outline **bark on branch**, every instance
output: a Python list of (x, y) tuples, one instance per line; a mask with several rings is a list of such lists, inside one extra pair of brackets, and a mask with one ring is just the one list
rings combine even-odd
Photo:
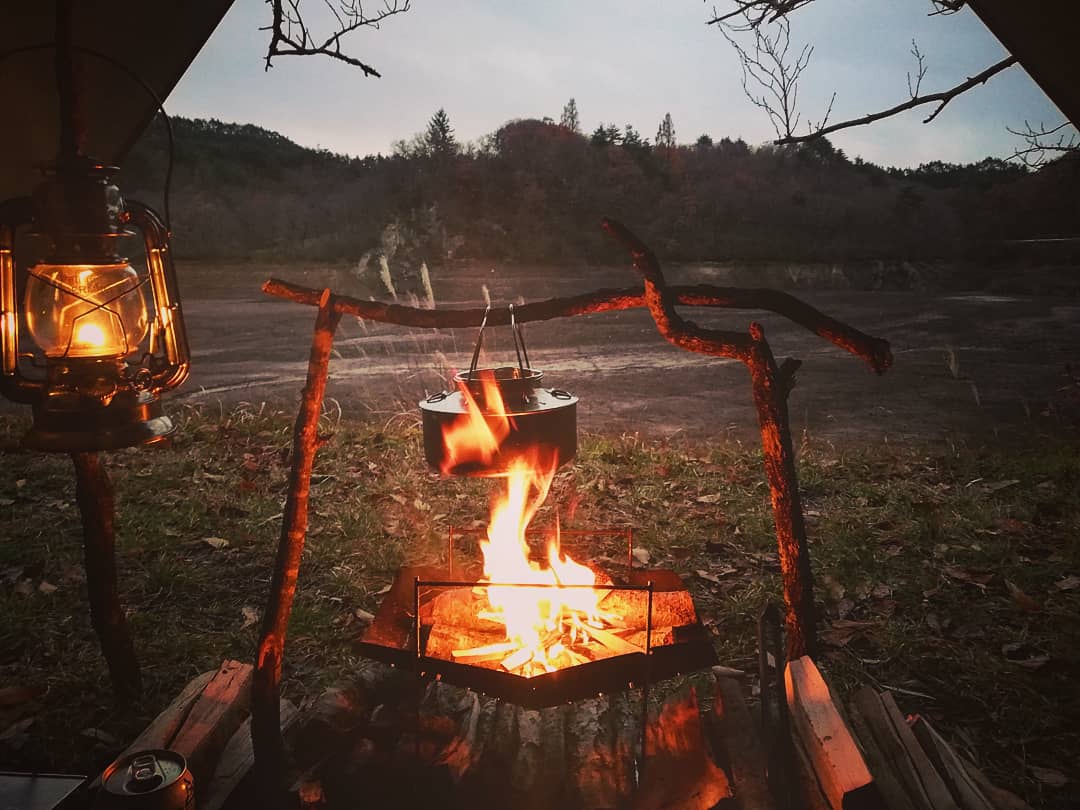
[[(892, 365), (892, 355), (888, 342), (868, 335), (823, 313), (787, 293), (763, 288), (735, 288), (706, 285), (677, 285), (669, 288), (673, 303), (680, 306), (697, 306), (770, 311), (783, 316), (865, 361), (875, 372), (882, 373)], [(375, 321), (411, 327), (432, 329), (478, 327), (484, 318), (485, 309), (434, 310), (363, 300), (335, 294), (332, 304), (336, 312)], [(557, 298), (515, 306), (515, 319), (520, 323), (646, 307), (646, 297), (638, 287), (617, 289), (603, 289), (576, 296)], [(271, 278), (263, 286), (263, 293), (304, 305), (317, 306), (323, 291)], [(488, 317), (488, 326), (509, 325), (508, 309), (492, 309)], [(738, 343), (742, 343), (746, 336), (737, 334)]]
[(734, 357), (742, 361), (750, 370), (754, 402), (758, 415), (765, 469), (771, 495), (786, 610), (787, 651), (789, 659), (817, 653), (817, 646), (812, 574), (789, 423), (787, 399), (795, 366), (787, 362), (778, 368), (761, 325), (751, 322), (748, 335), (703, 329), (679, 317), (674, 308), (674, 298), (664, 279), (659, 263), (650, 249), (622, 224), (605, 218), (602, 226), (629, 250), (635, 268), (645, 280), (645, 299), (660, 334), (671, 343), (687, 350), (708, 355)]
[(141, 694), (141, 675), (124, 611), (119, 599), (115, 556), (114, 503), (113, 487), (98, 452), (78, 452), (71, 455), (76, 475), (76, 498), (82, 519), (86, 577), (92, 624), (99, 638), (117, 700), (122, 705), (126, 705)]
[(780, 144), (793, 144), (807, 142), (842, 129), (865, 125), (890, 117), (922, 105), (937, 103), (938, 105), (929, 116), (924, 119), (922, 123), (931, 123), (949, 102), (959, 95), (987, 81), (995, 75), (1017, 63), (1016, 57), (1009, 56), (951, 88), (940, 92), (913, 97), (907, 101), (887, 109), (858, 118), (839, 122), (817, 129), (805, 135), (788, 134), (774, 142)]

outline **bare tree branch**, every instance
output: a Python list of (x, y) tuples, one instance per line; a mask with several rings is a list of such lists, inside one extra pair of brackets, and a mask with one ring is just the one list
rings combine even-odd
[(1055, 126), (1049, 127), (1042, 124), (1035, 128), (1025, 119), (1023, 131), (1007, 127), (1010, 133), (1023, 139), (1024, 146), (1016, 149), (1009, 159), (1018, 160), (1029, 168), (1038, 169), (1050, 162), (1056, 157), (1067, 153), (1080, 154), (1080, 143), (1074, 126), (1067, 120)]
[[(786, 17), (780, 17), (776, 22), (771, 35), (761, 27), (754, 25), (747, 18), (747, 27), (735, 29), (753, 31), (754, 43), (752, 52), (744, 47), (728, 33), (727, 26), (721, 26), (719, 30), (738, 54), (742, 69), (742, 85), (745, 95), (753, 104), (766, 112), (778, 139), (792, 136), (801, 118), (798, 108), (798, 84), (800, 76), (808, 65), (814, 47), (805, 44), (793, 61), (789, 57), (790, 43), (790, 24)], [(755, 94), (751, 84), (761, 88), (761, 94)], [(828, 119), (828, 111), (822, 123)]]
[[(932, 122), (954, 98), (987, 81), (996, 74), (1017, 63), (1017, 58), (1009, 56), (949, 89), (920, 96), (921, 86), (927, 72), (925, 57), (913, 39), (911, 52), (916, 60), (916, 72), (907, 74), (909, 100), (881, 111), (828, 125), (836, 93), (830, 99), (825, 115), (817, 125), (808, 122), (809, 133), (798, 135), (794, 131), (802, 117), (798, 107), (798, 81), (807, 66), (813, 47), (806, 45), (794, 60), (789, 59), (790, 25), (787, 15), (815, 0), (733, 0), (735, 8), (721, 13), (715, 9), (707, 24), (716, 24), (725, 38), (737, 52), (742, 67), (744, 92), (752, 103), (766, 112), (777, 136), (775, 144), (791, 144), (807, 142), (840, 130), (869, 124), (926, 104), (937, 105), (922, 123)], [(966, 5), (966, 0), (930, 0), (934, 8), (930, 16), (956, 13)], [(742, 46), (729, 32), (752, 32), (755, 39), (753, 50)], [(764, 31), (772, 23), (778, 27), (772, 37)], [(760, 87), (760, 92), (755, 92), (754, 85)]]
[(921, 87), (922, 82), (927, 72), (927, 67), (925, 63), (925, 57), (921, 52), (915, 39), (913, 37), (911, 53), (916, 58), (916, 75), (913, 83), (911, 72), (907, 72), (907, 81), (909, 97), (913, 99), (917, 97)]
[(947, 90), (916, 97), (887, 109), (858, 118), (840, 122), (821, 128), (806, 135), (783, 137), (775, 142), (779, 144), (791, 144), (809, 141), (839, 130), (869, 124), (926, 104), (935, 104), (939, 105), (922, 121), (927, 124), (935, 119), (949, 102), (966, 91), (984, 83), (998, 73), (1017, 63), (1016, 57), (1009, 56), (975, 75)]
[(382, 22), (388, 18), (409, 11), (411, 0), (383, 0), (382, 5), (374, 13), (368, 14), (359, 0), (323, 0), (335, 27), (328, 34), (316, 36), (300, 11), (305, 0), (265, 0), (272, 10), (271, 24), (260, 29), (271, 32), (265, 60), (265, 69), (269, 71), (274, 57), (292, 55), (324, 55), (360, 68), (365, 76), (382, 76), (375, 68), (356, 57), (342, 51), (342, 40), (348, 35), (363, 28), (379, 29)]

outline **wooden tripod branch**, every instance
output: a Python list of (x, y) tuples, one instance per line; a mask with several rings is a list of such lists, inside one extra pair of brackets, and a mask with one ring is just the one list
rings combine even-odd
[(293, 433), (293, 452), (286, 503), (268, 603), (263, 618), (252, 686), (252, 740), (262, 808), (282, 807), (286, 762), (280, 728), (280, 681), (285, 641), (307, 529), (310, 482), (316, 452), (321, 444), (318, 433), (334, 335), (341, 316), (334, 306), (334, 298), (328, 288), (321, 295), (313, 335), (306, 382)]
[[(786, 606), (789, 658), (816, 652), (812, 580), (791, 442), (786, 401), (798, 363), (790, 360), (777, 367), (761, 326), (752, 322), (748, 334), (704, 329), (682, 318), (674, 308), (679, 305), (764, 309), (777, 312), (864, 360), (880, 374), (893, 362), (889, 344), (829, 317), (791, 296), (772, 290), (711, 287), (668, 287), (654, 254), (624, 226), (607, 219), (602, 225), (628, 248), (645, 282), (644, 294), (633, 289), (603, 290), (514, 307), (517, 323), (647, 306), (664, 338), (692, 352), (738, 358), (750, 368), (777, 531)], [(460, 328), (480, 325), (486, 314), (482, 309), (438, 311), (360, 300), (271, 279), (262, 288), (269, 295), (319, 308), (313, 336), (306, 384), (295, 426), (288, 496), (268, 605), (264, 615), (252, 691), (252, 738), (263, 807), (282, 807), (285, 757), (279, 722), (279, 686), (286, 634), (306, 532), (310, 479), (315, 455), (321, 443), (317, 434), (335, 330), (342, 315), (347, 314), (376, 321), (423, 328)], [(509, 309), (487, 312), (488, 325), (509, 324)]]
[[(796, 366), (786, 362), (778, 368), (760, 324), (751, 322), (748, 335), (703, 329), (681, 318), (674, 310), (675, 301), (653, 252), (621, 223), (605, 219), (602, 226), (629, 250), (634, 266), (645, 281), (645, 298), (660, 334), (674, 345), (702, 354), (737, 358), (747, 365), (751, 374), (754, 403), (758, 413), (766, 475), (769, 483), (776, 530), (786, 610), (787, 652), (789, 659), (816, 654), (817, 647), (812, 575), (790, 432), (787, 399)], [(886, 367), (892, 359), (885, 342), (885, 348)]]
[[(888, 342), (871, 336), (832, 318), (809, 305), (781, 291), (762, 288), (735, 288), (706, 285), (668, 287), (672, 303), (676, 305), (772, 311), (783, 316), (839, 347), (863, 359), (876, 373), (883, 373), (893, 362)], [(478, 327), (485, 316), (485, 309), (435, 310), (362, 300), (335, 294), (333, 306), (336, 312), (375, 321), (417, 328), (455, 328)], [(646, 298), (638, 287), (618, 289), (603, 289), (580, 295), (523, 304), (514, 308), (515, 319), (519, 323), (646, 307)], [(269, 279), (262, 287), (266, 294), (304, 305), (318, 305), (322, 291), (277, 279)], [(509, 325), (509, 309), (501, 308), (488, 313), (488, 326)], [(739, 334), (736, 339), (742, 343), (746, 336)]]
[(76, 499), (82, 517), (85, 569), (92, 624), (99, 638), (117, 700), (123, 705), (138, 697), (141, 691), (141, 674), (123, 609), (119, 600), (115, 560), (114, 499), (112, 484), (97, 452), (77, 452), (71, 454), (76, 476)]

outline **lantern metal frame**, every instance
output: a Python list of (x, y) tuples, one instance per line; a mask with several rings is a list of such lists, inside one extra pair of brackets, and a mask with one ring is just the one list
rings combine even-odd
[[(80, 452), (113, 449), (161, 441), (175, 430), (172, 420), (161, 411), (160, 395), (182, 383), (189, 375), (190, 357), (167, 227), (161, 217), (150, 207), (133, 200), (125, 201), (110, 180), (115, 169), (88, 158), (78, 157), (45, 168), (45, 177), (32, 196), (0, 202), (0, 392), (8, 399), (33, 406), (34, 425), (23, 441), (29, 447), (49, 451)], [(15, 246), (18, 236), (44, 238), (49, 243), (39, 261), (49, 264), (105, 265), (128, 262), (114, 250), (118, 238), (136, 235), (127, 226), (140, 230), (145, 250), (145, 267), (137, 287), (149, 287), (153, 313), (148, 312), (148, 343), (123, 356), (77, 357), (45, 357), (25, 333), (25, 295), (31, 267)], [(88, 301), (98, 308), (108, 306), (110, 301)]]

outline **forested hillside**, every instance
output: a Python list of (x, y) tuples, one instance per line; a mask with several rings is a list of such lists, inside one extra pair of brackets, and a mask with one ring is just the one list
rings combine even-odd
[[(600, 126), (590, 136), (576, 131), (576, 121), (512, 120), (476, 145), (459, 146), (447, 116), (440, 110), (426, 132), (395, 145), (393, 155), (352, 158), (302, 147), (280, 135), (255, 126), (174, 118), (176, 144), (172, 204), (176, 251), (189, 258), (359, 260), (389, 249), (434, 264), (452, 258), (481, 257), (514, 261), (600, 262), (618, 257), (596, 225), (602, 216), (618, 217), (633, 227), (668, 261), (776, 260), (837, 262), (868, 259), (980, 258), (999, 254), (1002, 240), (1080, 234), (1080, 160), (1062, 160), (1038, 173), (992, 158), (964, 166), (932, 162), (915, 170), (890, 170), (846, 156), (824, 140), (802, 147), (749, 146), (739, 139), (700, 137), (693, 145), (677, 144), (670, 117), (663, 122), (652, 145), (631, 127)], [(159, 207), (167, 156), (163, 128), (156, 121), (128, 158), (118, 181), (126, 193)]]

